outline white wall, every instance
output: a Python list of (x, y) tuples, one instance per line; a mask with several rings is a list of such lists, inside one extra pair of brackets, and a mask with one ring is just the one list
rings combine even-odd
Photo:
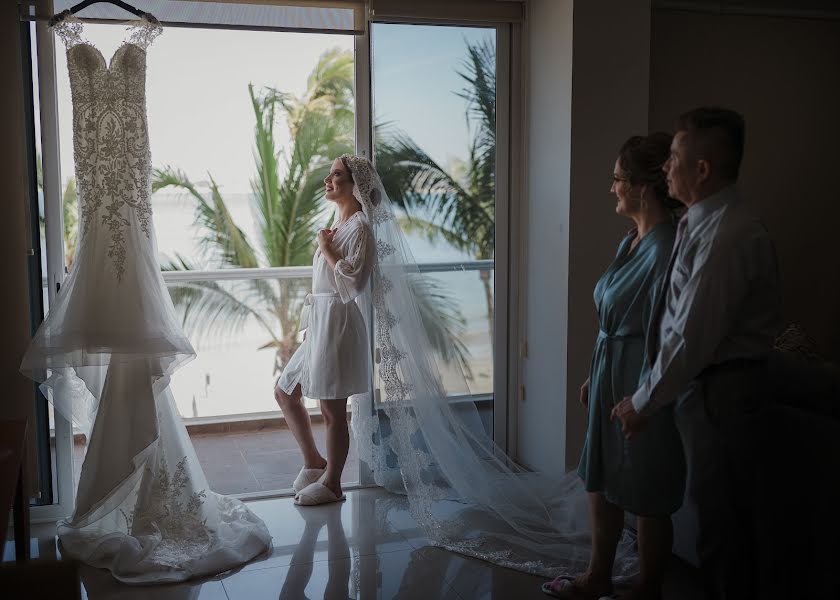
[(523, 361), (522, 380), (526, 388), (526, 399), (518, 404), (518, 458), (528, 466), (557, 475), (577, 464), (585, 432), (586, 415), (577, 400), (577, 390), (587, 375), (597, 325), (592, 296), (593, 285), (607, 267), (629, 223), (614, 214), (615, 200), (609, 192), (612, 169), (619, 147), (628, 136), (647, 132), (649, 71), (650, 2), (610, 0), (536, 0), (530, 3), (528, 22), (530, 42), (527, 223), (526, 242), (525, 336), (530, 356)]
[(525, 220), (527, 231), (525, 238), (526, 291), (524, 332), (528, 345), (528, 358), (523, 362), (522, 379), (526, 389), (525, 401), (520, 400), (517, 423), (518, 458), (525, 464), (543, 471), (563, 471), (565, 446), (562, 433), (566, 422), (564, 397), (566, 365), (568, 250), (568, 232), (571, 142), (572, 28), (572, 0), (536, 0), (531, 2), (528, 17), (530, 48), (526, 54), (529, 58), (528, 142), (526, 154), (528, 199)]

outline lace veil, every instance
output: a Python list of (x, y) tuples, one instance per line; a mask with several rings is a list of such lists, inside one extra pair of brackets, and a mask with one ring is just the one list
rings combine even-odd
[[(364, 313), (372, 316), (375, 363), (373, 387), (376, 393), (352, 397), (352, 422), (361, 458), (371, 467), (377, 484), (407, 497), (410, 512), (432, 544), (515, 569), (548, 576), (585, 571), (589, 560), (590, 536), (585, 491), (574, 472), (558, 480), (520, 469), (493, 441), (487, 433), (474, 403), (443, 387), (441, 373), (446, 373), (448, 382), (459, 372), (464, 392), (468, 390), (461, 371), (435, 353), (419, 307), (419, 295), (424, 291), (423, 279), (376, 170), (367, 158), (346, 155), (341, 157), (354, 178), (354, 196), (360, 202), (373, 229), (377, 251), (369, 297), (360, 299)], [(625, 534), (618, 550), (615, 573), (618, 579), (637, 573), (637, 563), (630, 538)]]

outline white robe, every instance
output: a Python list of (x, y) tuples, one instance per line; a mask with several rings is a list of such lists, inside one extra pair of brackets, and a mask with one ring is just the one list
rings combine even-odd
[(375, 258), (375, 243), (370, 225), (364, 213), (360, 211), (338, 227), (333, 238), (333, 247), (342, 258), (333, 270), (318, 249), (313, 260), (312, 293), (306, 297), (300, 328), (306, 332), (305, 339), (287, 364), (277, 384), (286, 394), (291, 394), (299, 383), (304, 396), (315, 399), (341, 399), (370, 390), (370, 349), (365, 321), (356, 299), (366, 291)]

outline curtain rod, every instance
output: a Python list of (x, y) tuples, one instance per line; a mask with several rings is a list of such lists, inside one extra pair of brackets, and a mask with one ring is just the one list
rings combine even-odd
[[(364, 35), (364, 30), (349, 29), (345, 30), (313, 28), (246, 25), (207, 23), (199, 23), (160, 21), (161, 25), (165, 27), (205, 29), (216, 29), (242, 31), (259, 31), (326, 34), (343, 35)], [(125, 26), (132, 19), (81, 18), (86, 23), (121, 25)], [(22, 14), (19, 21), (26, 22), (50, 21), (51, 16), (38, 16)]]

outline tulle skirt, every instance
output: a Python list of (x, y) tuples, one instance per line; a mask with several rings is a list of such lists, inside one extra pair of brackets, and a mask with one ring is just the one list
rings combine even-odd
[(117, 579), (130, 583), (163, 583), (223, 572), (255, 557), (272, 547), (267, 527), (242, 502), (210, 491), (186, 430), (176, 408), (169, 388), (170, 376), (196, 353), (183, 333), (159, 269), (155, 237), (145, 235), (136, 221), (122, 230), (129, 253), (121, 256), (110, 252), (109, 232), (94, 230), (82, 238), (75, 264), (23, 358), (21, 370), (36, 381), (59, 413), (72, 421), (87, 437), (88, 446), (79, 481), (74, 514), (57, 529), (64, 554), (96, 567), (108, 568)]
[[(150, 377), (156, 380), (164, 379), (195, 356), (195, 351), (181, 329), (169, 294), (160, 272), (156, 244), (153, 236), (147, 238), (136, 221), (122, 231), (129, 252), (124, 256), (108, 256), (111, 249), (108, 233), (92, 227), (89, 235), (82, 234), (74, 266), (54, 299), (46, 318), (36, 333), (22, 361), (21, 371), (40, 383), (49, 382), (47, 388), (60, 388), (64, 393), (52, 395), (51, 400), (58, 411), (89, 435), (106, 372), (96, 367), (106, 367), (112, 362), (146, 361)], [(80, 380), (87, 387), (88, 393), (79, 387)]]

